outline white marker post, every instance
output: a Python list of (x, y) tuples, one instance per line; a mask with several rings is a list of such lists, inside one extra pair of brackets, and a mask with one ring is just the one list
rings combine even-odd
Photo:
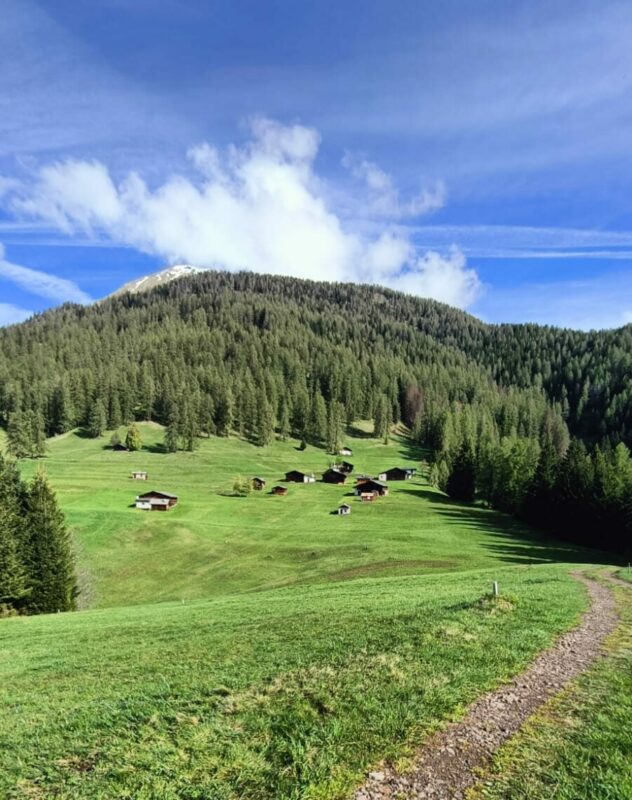
[(499, 586), (497, 581), (493, 581), (493, 596), (498, 598), (499, 594)]

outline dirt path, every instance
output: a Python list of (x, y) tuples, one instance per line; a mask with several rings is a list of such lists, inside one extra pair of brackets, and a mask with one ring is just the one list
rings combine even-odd
[(613, 573), (604, 573), (603, 576), (605, 579), (611, 582), (625, 587), (632, 590), (632, 583), (628, 581), (622, 579), (618, 577)]
[(418, 753), (411, 771), (400, 775), (387, 768), (369, 774), (367, 782), (354, 795), (355, 800), (405, 800), (463, 800), (466, 789), (476, 783), (478, 770), (486, 766), (497, 749), (514, 734), (539, 707), (571, 680), (584, 671), (599, 654), (605, 637), (616, 628), (617, 616), (613, 596), (608, 588), (578, 573), (572, 575), (586, 586), (592, 603), (578, 627), (560, 637), (552, 647), (540, 654), (532, 665), (509, 684), (483, 696), (472, 705), (466, 717), (432, 736)]

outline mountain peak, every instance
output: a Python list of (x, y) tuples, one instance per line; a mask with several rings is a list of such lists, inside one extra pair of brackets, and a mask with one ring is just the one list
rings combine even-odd
[(160, 271), (131, 281), (125, 284), (111, 294), (110, 296), (116, 296), (127, 293), (135, 294), (149, 290), (187, 275), (195, 274), (203, 271), (203, 269), (187, 264), (177, 264), (168, 267)]

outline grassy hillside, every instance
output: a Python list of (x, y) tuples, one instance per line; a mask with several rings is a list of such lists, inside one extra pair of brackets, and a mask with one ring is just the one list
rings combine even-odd
[(366, 769), (384, 757), (401, 757), (422, 734), (525, 665), (558, 632), (574, 623), (585, 604), (584, 590), (560, 566), (500, 567), (493, 572), (508, 596), (499, 604), (483, 599), (491, 580), (489, 571), (360, 580), (263, 592), (187, 604), (178, 603), (4, 620), (0, 624), (0, 796), (10, 798), (177, 800), (322, 800), (345, 797)]
[[(44, 465), (77, 538), (85, 605), (112, 606), (168, 600), (187, 600), (300, 583), (348, 579), (356, 577), (462, 571), (516, 564), (582, 560), (581, 552), (569, 546), (551, 544), (508, 517), (489, 510), (454, 503), (428, 485), (421, 475), (410, 482), (391, 482), (389, 496), (369, 505), (351, 498), (354, 480), (341, 487), (324, 484), (291, 485), (287, 498), (256, 491), (246, 498), (230, 497), (235, 476), (263, 475), (271, 488), (292, 467), (321, 474), (331, 458), (322, 450), (311, 446), (301, 453), (293, 440), (259, 448), (236, 438), (203, 439), (195, 453), (165, 454), (161, 448), (163, 432), (157, 424), (140, 425), (145, 448), (141, 453), (112, 452), (107, 446), (109, 436), (95, 441), (75, 432), (51, 440)], [(402, 436), (385, 445), (369, 437), (360, 427), (347, 442), (353, 447), (355, 471), (373, 474), (395, 465), (417, 466), (424, 453)], [(179, 506), (166, 514), (138, 511), (132, 506), (137, 492), (152, 488), (179, 494)], [(131, 469), (147, 469), (150, 479), (146, 484), (129, 479)], [(346, 499), (354, 509), (346, 519), (331, 514)], [(24, 461), (24, 472), (33, 473), (37, 464)]]

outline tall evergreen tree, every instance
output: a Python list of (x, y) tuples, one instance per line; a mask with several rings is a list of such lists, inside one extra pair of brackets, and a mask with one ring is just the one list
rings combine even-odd
[(70, 540), (64, 517), (57, 504), (56, 498), (41, 470), (35, 476), (29, 488), (26, 506), (25, 524), (28, 538), (27, 568), (31, 585), (31, 592), (28, 598), (27, 606), (30, 613), (47, 613), (73, 610), (75, 606), (76, 581), (74, 571), (74, 561)]
[(103, 401), (98, 397), (94, 402), (90, 411), (88, 422), (88, 431), (93, 438), (98, 438), (102, 436), (106, 429), (107, 421), (107, 417)]

